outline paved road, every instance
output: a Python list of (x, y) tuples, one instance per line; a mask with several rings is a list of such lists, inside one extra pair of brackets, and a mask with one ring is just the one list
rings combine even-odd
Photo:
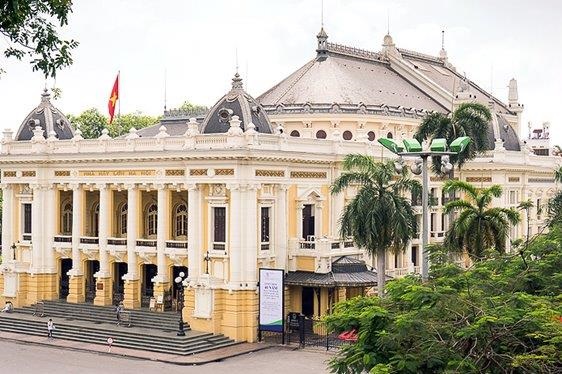
[(212, 363), (201, 366), (180, 366), (150, 361), (126, 358), (33, 345), (10, 342), (0, 342), (0, 366), (3, 373), (33, 374), (42, 373), (78, 373), (82, 374), (97, 373), (109, 374), (114, 373), (124, 374), (153, 373), (164, 373), (168, 374), (181, 373), (226, 373), (230, 374), (269, 373), (285, 373), (296, 374), (327, 373), (326, 362), (332, 356), (323, 352), (295, 351), (274, 348), (228, 359), (222, 362)]

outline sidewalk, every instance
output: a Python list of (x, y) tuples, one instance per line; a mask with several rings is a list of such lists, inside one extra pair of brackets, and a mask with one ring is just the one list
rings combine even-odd
[(110, 355), (161, 362), (178, 365), (201, 365), (222, 360), (241, 355), (266, 349), (273, 347), (273, 345), (262, 343), (242, 343), (231, 346), (187, 356), (176, 355), (138, 350), (119, 347), (112, 347), (110, 353), (108, 346), (99, 344), (83, 343), (60, 339), (49, 339), (46, 337), (21, 334), (0, 331), (0, 339), (10, 341), (47, 346), (64, 349), (82, 351), (100, 354)]

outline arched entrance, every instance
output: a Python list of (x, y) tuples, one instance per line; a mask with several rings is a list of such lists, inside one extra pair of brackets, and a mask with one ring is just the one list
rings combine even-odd
[(66, 259), (60, 259), (60, 265), (59, 288), (59, 299), (66, 299), (69, 293), (69, 277), (67, 273), (72, 269), (72, 259), (64, 258)]
[(157, 266), (153, 264), (143, 264), (142, 269), (143, 275), (143, 279), (141, 291), (141, 307), (148, 307), (150, 303), (150, 298), (154, 297), (154, 285), (152, 280), (157, 274)]
[(100, 268), (100, 264), (98, 260), (87, 260), (85, 268), (85, 278), (84, 276), (85, 284), (85, 302), (93, 302), (95, 297), (96, 291), (96, 280), (94, 274), (98, 272)]
[(127, 263), (123, 262), (115, 262), (113, 266), (113, 303), (116, 304), (123, 301), (124, 293), (124, 282), (122, 278), (127, 272), (128, 268)]

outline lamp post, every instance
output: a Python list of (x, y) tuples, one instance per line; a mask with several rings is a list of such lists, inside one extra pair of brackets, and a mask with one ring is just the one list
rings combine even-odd
[(12, 253), (11, 254), (12, 260), (15, 261), (16, 257), (16, 248), (17, 248), (14, 242), (11, 246)]
[(421, 144), (415, 139), (403, 139), (403, 147), (391, 139), (385, 138), (381, 138), (377, 140), (383, 146), (399, 156), (399, 160), (394, 164), (398, 173), (403, 169), (403, 157), (417, 157), (411, 167), (411, 171), (417, 175), (422, 175), (422, 259), (421, 274), (424, 281), (428, 280), (429, 264), (429, 260), (427, 250), (429, 239), (429, 180), (428, 159), (431, 157), (441, 157), (441, 171), (444, 173), (450, 172), (453, 167), (449, 160), (450, 155), (454, 155), (464, 151), (470, 142), (470, 137), (460, 137), (456, 139), (447, 147), (446, 139), (433, 139), (428, 150), (424, 150)]
[(184, 272), (180, 272), (178, 277), (176, 277), (174, 281), (179, 286), (178, 293), (178, 308), (180, 313), (179, 326), (178, 331), (176, 335), (179, 336), (185, 336), (183, 316), (184, 298), (184, 289), (186, 281), (185, 274)]

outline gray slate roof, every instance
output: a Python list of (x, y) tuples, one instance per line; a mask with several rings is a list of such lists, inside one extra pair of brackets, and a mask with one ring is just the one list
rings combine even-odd
[(288, 272), (285, 279), (285, 285), (307, 286), (318, 287), (335, 287), (339, 286), (346, 287), (369, 287), (377, 285), (377, 273), (373, 271), (369, 271), (364, 261), (359, 260), (346, 256), (339, 258), (332, 263), (332, 270), (328, 273), (323, 274), (303, 271)]
[(428, 95), (423, 92), (393, 71), (387, 63), (374, 59), (370, 56), (360, 58), (329, 51), (326, 58), (315, 58), (256, 99), (263, 105), (321, 103), (356, 104), (398, 106), (409, 108), (421, 108), (434, 111), (445, 112), (446, 108), (442, 107)]
[(46, 139), (53, 130), (56, 137), (61, 140), (74, 138), (74, 132), (69, 121), (58, 109), (54, 107), (50, 101), (50, 95), (45, 88), (41, 96), (41, 101), (39, 105), (29, 113), (20, 126), (14, 140), (19, 141), (27, 141), (32, 139), (35, 127), (39, 126), (44, 130), (43, 135)]

